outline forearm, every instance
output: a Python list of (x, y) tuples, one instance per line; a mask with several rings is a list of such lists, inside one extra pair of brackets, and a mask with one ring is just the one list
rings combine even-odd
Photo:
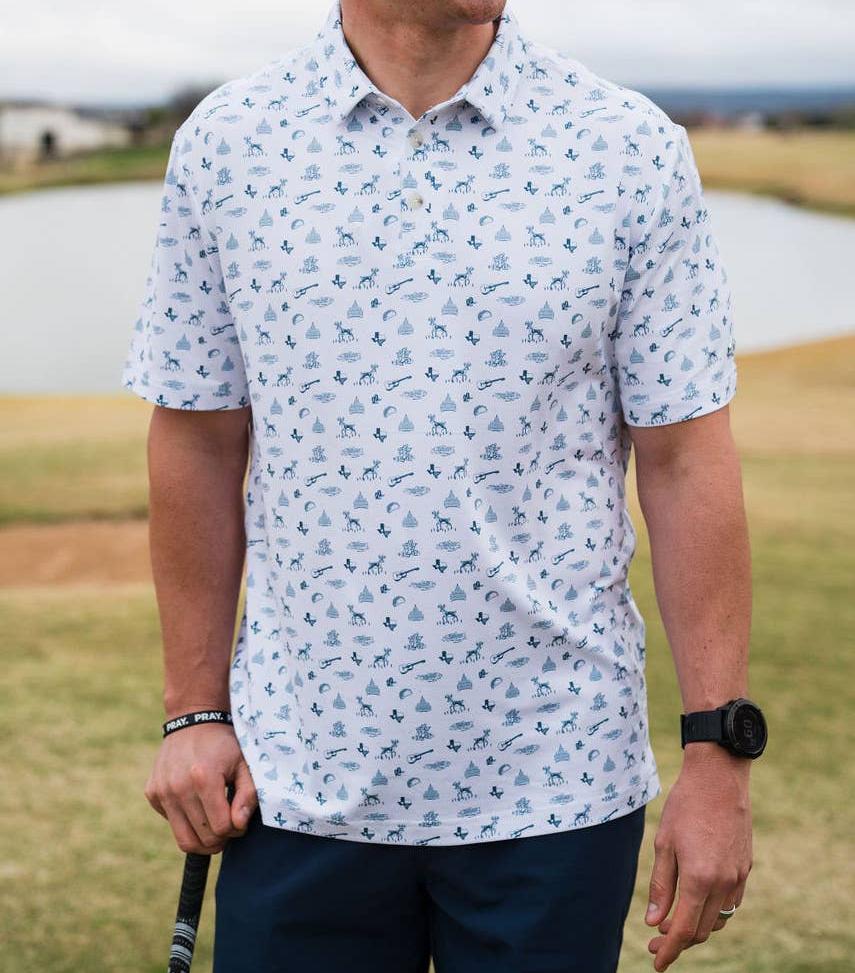
[(649, 532), (657, 600), (673, 656), (685, 712), (713, 708), (733, 697), (748, 695), (748, 653), (751, 613), (750, 554), (738, 456), (731, 440), (711, 450), (701, 437), (696, 443), (662, 456), (638, 458), (639, 495)]
[(150, 510), (149, 515), (151, 561), (161, 623), (164, 655), (164, 706), (167, 717), (198, 708), (229, 708), (228, 676), (245, 550), (243, 514), (243, 483), (246, 467), (246, 450), (229, 446), (205, 433), (205, 426), (156, 409), (149, 435)]
[[(712, 709), (735, 697), (748, 696), (748, 653), (751, 611), (750, 553), (738, 455), (730, 432), (727, 408), (685, 422), (634, 431), (638, 490), (649, 532), (657, 599), (674, 659), (684, 711)], [(655, 860), (649, 887), (650, 904), (644, 920), (660, 932), (648, 944), (662, 970), (688, 946), (704, 940), (724, 923), (720, 911), (740, 902), (751, 863), (750, 759), (735, 755), (715, 741), (687, 743), (679, 773), (665, 801), (654, 841)]]

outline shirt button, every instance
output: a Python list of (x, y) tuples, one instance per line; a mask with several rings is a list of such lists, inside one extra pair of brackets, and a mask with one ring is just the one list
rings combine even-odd
[(424, 140), (422, 134), (417, 130), (411, 130), (408, 135), (408, 141), (413, 148), (418, 148), (423, 144)]
[(407, 206), (412, 210), (419, 209), (424, 203), (423, 197), (418, 192), (411, 192), (406, 198)]

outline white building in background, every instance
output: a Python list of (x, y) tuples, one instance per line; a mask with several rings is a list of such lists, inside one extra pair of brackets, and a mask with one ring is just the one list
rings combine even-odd
[(120, 147), (130, 144), (131, 133), (127, 126), (90, 112), (62, 105), (29, 101), (0, 101), (0, 164), (12, 164), (48, 158), (60, 158), (74, 153), (108, 147)]

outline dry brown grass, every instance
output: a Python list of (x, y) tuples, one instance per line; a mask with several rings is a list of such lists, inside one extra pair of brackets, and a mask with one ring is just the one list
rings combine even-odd
[(777, 197), (803, 206), (855, 216), (855, 132), (800, 129), (788, 132), (693, 128), (688, 132), (705, 186), (754, 192)]

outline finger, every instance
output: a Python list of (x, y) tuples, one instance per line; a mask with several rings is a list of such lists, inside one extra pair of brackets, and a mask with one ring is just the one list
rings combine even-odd
[(231, 805), (231, 815), (233, 826), (243, 832), (258, 804), (256, 789), (248, 767), (245, 761), (241, 760), (236, 770), (233, 783), (235, 790)]
[(202, 808), (209, 832), (216, 838), (223, 840), (233, 837), (238, 833), (232, 824), (231, 815), (225, 789), (225, 779), (222, 774), (199, 765), (192, 765), (190, 772), (191, 779)]
[(223, 848), (224, 840), (214, 833), (198, 795), (193, 794), (183, 800), (181, 807), (200, 841), (207, 853), (213, 853)]
[(657, 846), (656, 839), (654, 843), (655, 855), (649, 886), (649, 902), (645, 918), (645, 922), (650, 925), (655, 925), (667, 916), (673, 903), (676, 889), (677, 875), (677, 864), (676, 857), (671, 847), (663, 843)]
[(148, 779), (144, 789), (144, 794), (148, 802), (153, 809), (162, 816), (166, 818), (166, 814), (156, 788), (152, 780)]
[[(672, 917), (668, 917), (660, 923), (658, 929), (662, 934), (666, 934), (673, 922)], [(713, 932), (724, 928), (728, 918), (718, 915), (712, 928)]]
[(204, 846), (180, 805), (176, 801), (168, 799), (162, 799), (167, 818), (178, 846), (182, 851), (203, 854), (209, 854), (212, 852)]
[(648, 947), (655, 953), (654, 968), (658, 973), (662, 973), (692, 942), (708, 896), (700, 889), (693, 887), (682, 888), (682, 882), (679, 898), (672, 921), (665, 936), (658, 940), (653, 940)]
[[(738, 908), (741, 903), (742, 897), (744, 893), (745, 883), (744, 881), (735, 886), (732, 891), (725, 895), (723, 899), (723, 904), (720, 908), (724, 910), (729, 910), (734, 905)], [(719, 915), (712, 927), (713, 932), (723, 928), (732, 916), (723, 916)]]
[(720, 916), (719, 910), (728, 909), (732, 904), (732, 892), (723, 893), (711, 893), (706, 902), (700, 918), (692, 945), (707, 941), (716, 923), (726, 921), (724, 917)]

